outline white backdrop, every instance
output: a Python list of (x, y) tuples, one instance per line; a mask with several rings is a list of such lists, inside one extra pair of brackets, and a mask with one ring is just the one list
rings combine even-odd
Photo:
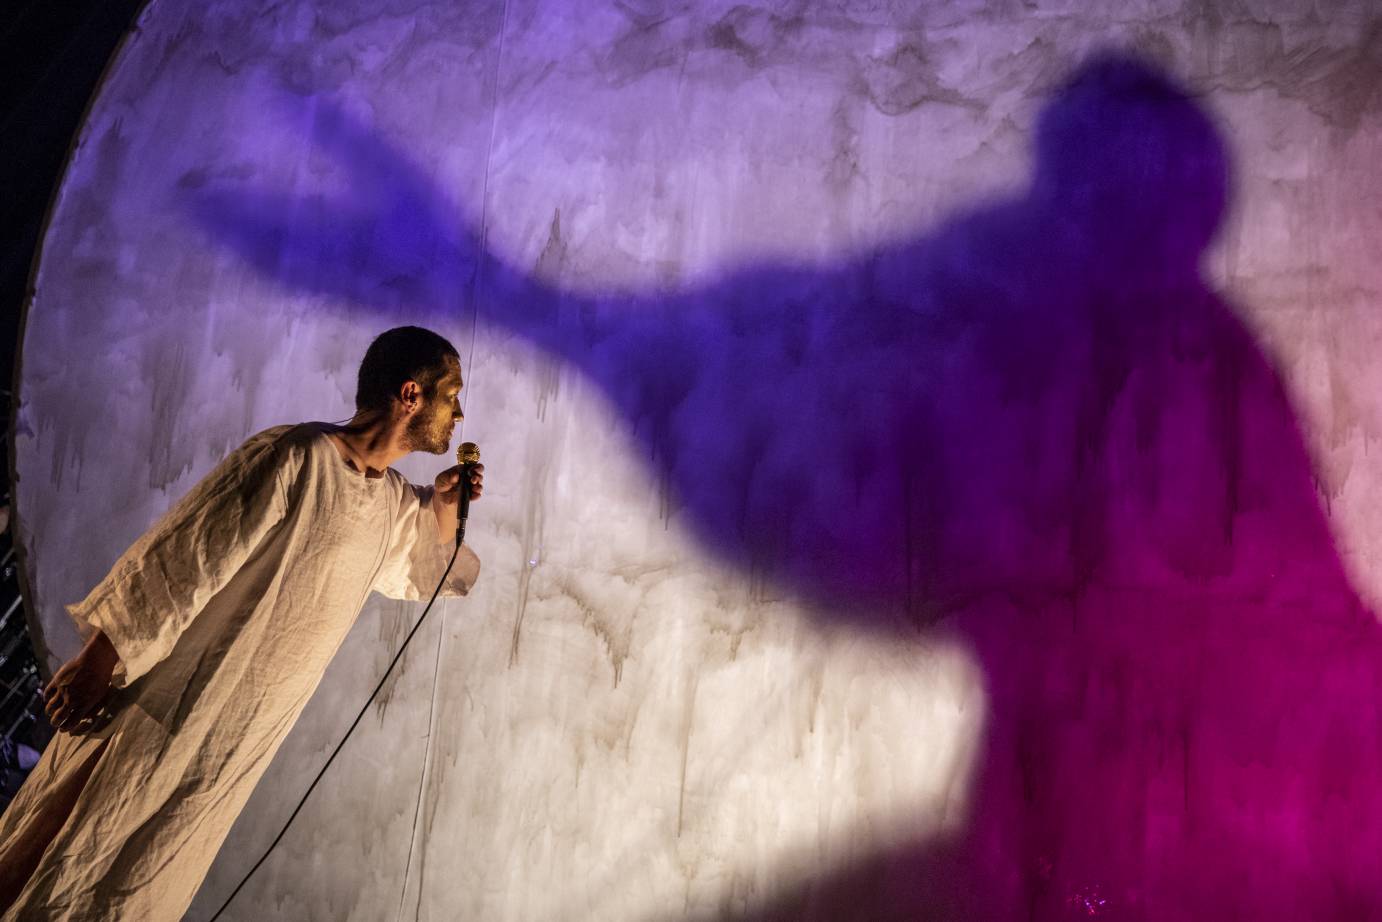
[[(275, 423), (348, 417), (357, 361), (375, 333), (403, 321), (437, 328), (460, 348), (467, 380), (463, 438), (482, 444), (488, 489), (472, 515), (471, 540), (485, 567), (472, 597), (438, 606), (378, 703), (276, 853), (236, 901), (229, 918), (507, 920), (706, 918), (747, 913), (819, 872), (963, 827), (986, 720), (986, 679), (964, 642), (939, 630), (904, 640), (835, 623), (818, 605), (705, 550), (629, 419), (585, 375), (484, 316), (504, 308), (502, 287), (447, 260), (450, 246), (475, 235), (498, 259), (574, 296), (688, 290), (744, 266), (780, 262), (809, 272), (927, 232), (958, 210), (1022, 190), (1032, 166), (1031, 128), (1049, 93), (1084, 55), (1108, 47), (1137, 49), (1192, 89), (1223, 132), (1234, 162), (1234, 203), (1206, 267), (1284, 374), (1316, 462), (1321, 497), (1356, 588), (1379, 598), (1382, 378), (1377, 369), (1382, 133), (1377, 34), (1365, 0), (1311, 16), (1265, 2), (1251, 15), (1191, 13), (1174, 3), (1021, 5), (874, 3), (479, 3), (154, 0), (97, 96), (56, 202), (24, 331), (15, 430), (16, 506), (37, 638), (53, 666), (79, 647), (62, 605), (80, 599), (141, 530), (246, 435)], [(421, 607), (373, 598), (229, 839), (189, 918), (206, 919), (265, 847), (389, 661)], [(305, 249), (264, 229), (282, 223), (316, 235)], [(415, 480), (430, 479), (439, 461), (415, 456), (400, 467)], [(236, 214), (244, 240), (207, 213)], [(367, 214), (364, 236), (333, 235)]]

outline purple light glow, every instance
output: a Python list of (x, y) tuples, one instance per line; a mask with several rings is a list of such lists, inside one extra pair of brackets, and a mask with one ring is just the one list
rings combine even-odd
[(1318, 504), (1310, 462), (1277, 372), (1229, 307), (1202, 280), (1198, 264), (1225, 207), (1228, 173), (1218, 131), (1188, 96), (1140, 62), (1110, 56), (1082, 66), (1045, 109), (1030, 193), (949, 218), (926, 236), (829, 270), (755, 267), (696, 289), (651, 297), (562, 292), (446, 230), (447, 197), (380, 139), (330, 113), (316, 143), (372, 179), (360, 204), (309, 203), (293, 210), (240, 188), (195, 189), (192, 208), (212, 237), (294, 289), (332, 295), (374, 315), (402, 296), (441, 314), (453, 308), (429, 289), (394, 284), (419, 275), (396, 259), (434, 258), (438, 292), (480, 272), (493, 284), (478, 313), (489, 330), (526, 337), (599, 385), (673, 491), (674, 511), (719, 558), (806, 601), (832, 623), (903, 639), (925, 631), (964, 639), (985, 668), (992, 710), (969, 827), (957, 838), (886, 852), (813, 882), (752, 918), (831, 918), (1363, 918), (1382, 912), (1382, 756), (1376, 623), (1349, 585)]

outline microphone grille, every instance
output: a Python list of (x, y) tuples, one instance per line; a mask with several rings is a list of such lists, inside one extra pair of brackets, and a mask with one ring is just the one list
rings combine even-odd
[(471, 464), (479, 462), (480, 458), (480, 451), (476, 443), (472, 442), (464, 442), (458, 447), (456, 456), (458, 464)]

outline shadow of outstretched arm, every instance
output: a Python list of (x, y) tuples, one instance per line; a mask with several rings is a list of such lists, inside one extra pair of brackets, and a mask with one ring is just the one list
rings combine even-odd
[[(483, 327), (521, 337), (577, 371), (607, 396), (674, 490), (676, 504), (714, 554), (819, 597), (873, 604), (921, 589), (896, 550), (909, 528), (895, 468), (905, 462), (909, 477), (925, 475), (931, 454), (898, 444), (900, 435), (928, 425), (924, 409), (916, 415), (937, 341), (922, 339), (913, 307), (881, 297), (880, 255), (865, 268), (810, 269), (777, 265), (745, 267), (682, 291), (580, 293), (562, 289), (486, 249), (478, 215), (453, 200), (416, 162), (330, 102), (285, 96), (278, 105), (287, 122), (311, 125), (305, 144), (340, 168), (345, 179), (331, 192), (270, 191), (194, 172), (180, 186), (187, 211), (213, 240), (286, 289), (384, 318), (406, 309), (413, 315), (455, 317), (474, 304)], [(845, 517), (835, 508), (844, 482), (854, 503)], [(725, 472), (736, 472), (727, 496)]]
[(1058, 919), (1097, 904), (1109, 918), (1367, 918), (1382, 910), (1375, 882), (1382, 877), (1382, 726), (1379, 634), (1340, 566), (1298, 425), (1277, 371), (1229, 305), (1206, 285), (1198, 266), (1227, 205), (1228, 156), (1217, 128), (1193, 97), (1145, 61), (1105, 54), (1078, 66), (1038, 119), (1032, 182), (1023, 195), (953, 215), (914, 239), (824, 268), (750, 264), (673, 292), (574, 292), (488, 251), (481, 216), (455, 202), (409, 157), (325, 102), (302, 114), (313, 150), (341, 166), (349, 180), (333, 193), (278, 194), (195, 173), (184, 179), (187, 208), (210, 237), (289, 290), (384, 318), (401, 310), (444, 317), (473, 307), (482, 328), (530, 342), (598, 388), (672, 489), (674, 510), (704, 547), (749, 579), (771, 583), (822, 620), (899, 637), (938, 628), (962, 637), (983, 669), (991, 712), (969, 825), (951, 841), (900, 848), (802, 882), (749, 918), (934, 918), (958, 906), (963, 917)]

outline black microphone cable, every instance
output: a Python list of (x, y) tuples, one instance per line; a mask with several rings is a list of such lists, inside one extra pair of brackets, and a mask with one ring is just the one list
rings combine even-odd
[[(422, 625), (446, 580), (457, 556), (464, 536), (465, 519), (459, 518), (456, 545), (442, 577), (418, 620), (406, 637), (378, 684), (337, 745), (317, 774), (273, 841), (212, 917), (210, 922), (216, 921), (281, 840), (305, 804), (308, 798), (370, 707), (381, 690), (418, 629)], [(464, 498), (468, 499), (469, 483), (464, 483)]]

